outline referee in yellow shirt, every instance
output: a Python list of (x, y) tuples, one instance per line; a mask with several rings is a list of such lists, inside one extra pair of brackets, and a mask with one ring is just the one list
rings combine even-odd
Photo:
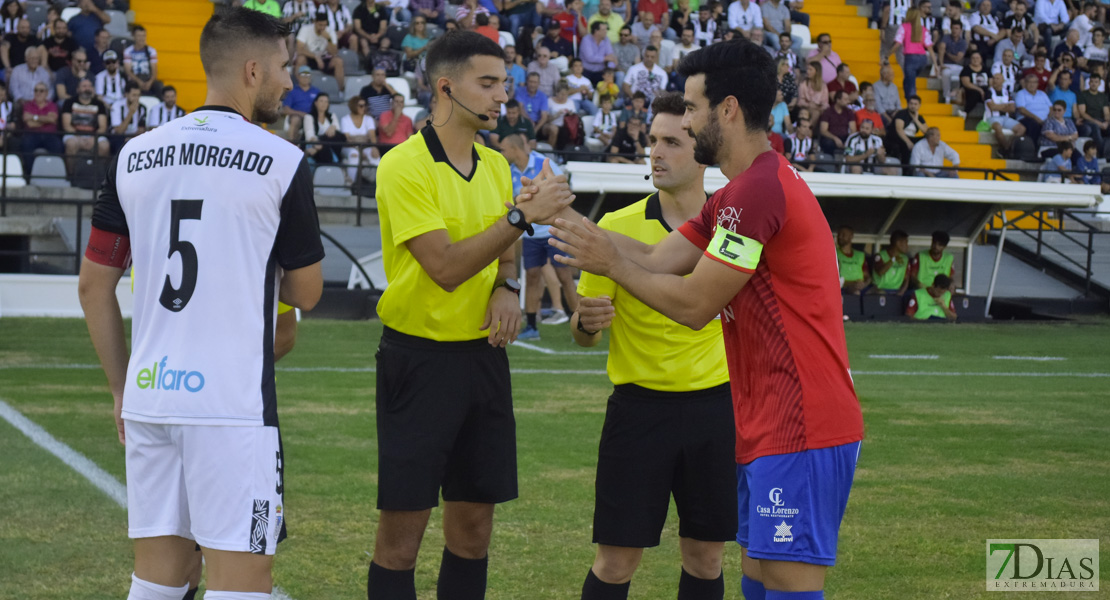
[(439, 575), (438, 597), (464, 600), (485, 598), (487, 553), (492, 530), (494, 505), (517, 497), (516, 443), (508, 361), (504, 348), (519, 332), (521, 316), (512, 245), (533, 222), (547, 221), (573, 201), (565, 177), (554, 175), (546, 165), (536, 181), (526, 181), (514, 207), (509, 163), (497, 152), (473, 143), (477, 132), (495, 122), (506, 100), (504, 56), (498, 44), (475, 32), (448, 32), (428, 48), (425, 73), (436, 98), (430, 124), (383, 157), (378, 170), (377, 198), (387, 287), (377, 307), (384, 329), (377, 354), (378, 508), (381, 512), (368, 577), (369, 600), (415, 600), (414, 571), (420, 543), (431, 512), (442, 491), (445, 544)]
[[(682, 563), (678, 600), (720, 600), (725, 596), (721, 562), (725, 542), (735, 539), (738, 525), (733, 408), (720, 320), (713, 320), (699, 332), (688, 328), (651, 309), (609, 279), (583, 272), (577, 292), (583, 297), (569, 324), (577, 344), (590, 347), (600, 342), (602, 329), (611, 328), (607, 371), (615, 387), (609, 400), (600, 443), (595, 490), (593, 541), (599, 545), (596, 558), (583, 586), (582, 600), (624, 600), (645, 548), (659, 545), (672, 493), (678, 510)], [(658, 192), (625, 208), (605, 215), (599, 227), (654, 245), (687, 220), (699, 214), (706, 200), (703, 179), (705, 167), (694, 161), (694, 138), (680, 126), (685, 109), (682, 94), (668, 93), (656, 97), (652, 105), (654, 117), (650, 132), (652, 176)]]

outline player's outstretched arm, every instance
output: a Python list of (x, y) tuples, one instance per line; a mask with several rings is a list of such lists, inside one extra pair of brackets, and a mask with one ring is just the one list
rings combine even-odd
[(279, 297), (280, 301), (291, 306), (305, 310), (311, 310), (319, 300), (322, 294), (322, 283), (323, 285), (321, 262), (316, 263), (297, 269), (285, 270), (280, 284)]
[(124, 426), (121, 416), (122, 400), (129, 354), (126, 343), (122, 316), (115, 292), (117, 284), (125, 269), (99, 264), (86, 258), (82, 262), (79, 280), (79, 297), (85, 316), (91, 340), (105, 372), (114, 401), (114, 413), (120, 444), (125, 443)]

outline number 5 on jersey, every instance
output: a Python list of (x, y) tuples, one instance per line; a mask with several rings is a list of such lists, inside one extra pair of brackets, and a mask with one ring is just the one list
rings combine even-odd
[(198, 264), (198, 256), (195, 248), (191, 242), (180, 240), (180, 221), (187, 219), (200, 220), (201, 216), (203, 200), (171, 200), (171, 220), (169, 249), (167, 258), (172, 260), (174, 253), (180, 253), (182, 266), (180, 288), (174, 288), (168, 274), (166, 277), (159, 300), (161, 305), (172, 312), (179, 312), (187, 305), (196, 288)]

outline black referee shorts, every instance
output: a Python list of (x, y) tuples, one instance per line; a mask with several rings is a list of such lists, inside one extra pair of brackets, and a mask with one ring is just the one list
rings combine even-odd
[(738, 526), (735, 450), (735, 429), (730, 388), (727, 383), (716, 387), (692, 392), (660, 392), (629, 384), (617, 386), (609, 400), (601, 438), (595, 488), (594, 543), (626, 547), (651, 547), (658, 546), (672, 494), (678, 511), (680, 536), (702, 541), (730, 541), (735, 539)]
[(499, 504), (518, 496), (515, 430), (508, 359), (505, 349), (490, 346), (486, 339), (460, 342), (440, 342), (399, 333), (386, 327), (377, 352), (377, 420), (379, 471), (377, 508), (383, 510), (423, 510), (437, 506), (441, 487), (443, 500)]

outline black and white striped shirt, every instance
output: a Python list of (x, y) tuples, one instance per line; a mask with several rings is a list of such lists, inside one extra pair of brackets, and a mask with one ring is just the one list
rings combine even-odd
[(337, 34), (353, 24), (352, 14), (346, 6), (340, 5), (334, 12), (326, 3), (319, 7), (317, 12), (328, 16), (328, 27)]
[(896, 27), (901, 25), (905, 20), (907, 12), (912, 6), (912, 0), (889, 0), (888, 5), (889, 11), (887, 25), (891, 27)]
[(1012, 63), (1008, 66), (1001, 62), (993, 64), (991, 71), (992, 75), (998, 73), (1002, 73), (1004, 79), (1003, 90), (1006, 94), (1012, 94), (1014, 91), (1020, 77), (1021, 71), (1016, 63)]
[(153, 128), (185, 115), (185, 111), (178, 106), (168, 107), (163, 103), (158, 105), (150, 111), (147, 121), (148, 128)]
[[(997, 34), (999, 30), (999, 25), (998, 21), (993, 15), (989, 13), (985, 15), (979, 12), (974, 12), (970, 18), (970, 24), (972, 28), (977, 27), (982, 27), (989, 31), (993, 34)], [(972, 36), (973, 41), (982, 42), (988, 41), (988, 37), (973, 31)]]
[[(849, 135), (845, 142), (844, 152), (846, 156), (858, 156), (864, 154), (867, 150), (872, 149), (876, 151), (883, 148), (883, 144), (882, 140), (879, 136), (872, 134), (865, 138), (862, 134), (857, 132)], [(876, 162), (877, 154), (873, 154), (857, 164), (873, 164)]]
[(789, 155), (791, 160), (798, 161), (802, 161), (806, 160), (812, 149), (813, 145), (813, 141), (812, 137), (799, 139), (796, 135), (791, 135), (784, 141), (789, 144), (786, 150)]
[(1013, 116), (1007, 113), (993, 111), (987, 102), (995, 104), (1008, 104), (1013, 102), (1009, 91), (1003, 85), (1003, 89), (997, 91), (992, 87), (987, 87), (987, 96), (985, 99), (985, 109), (984, 120), (997, 116)]
[(282, 12), (283, 18), (290, 18), (294, 15), (299, 13), (303, 16), (288, 23), (289, 31), (295, 36), (303, 26), (312, 26), (316, 9), (314, 2), (311, 0), (290, 0), (283, 7)]
[(705, 47), (713, 43), (716, 38), (717, 25), (715, 20), (710, 19), (707, 23), (702, 24), (699, 19), (690, 19), (695, 35), (695, 43), (702, 47)]
[(97, 74), (95, 78), (95, 92), (102, 102), (110, 106), (124, 97), (124, 80), (122, 76), (122, 70), (118, 70), (114, 76), (110, 75), (106, 69)]
[[(120, 126), (126, 118), (129, 112), (127, 99), (123, 99), (113, 104), (110, 110), (110, 124), (113, 129)], [(138, 133), (140, 127), (145, 127), (147, 118), (147, 108), (140, 103), (127, 128), (122, 134), (130, 136)]]

